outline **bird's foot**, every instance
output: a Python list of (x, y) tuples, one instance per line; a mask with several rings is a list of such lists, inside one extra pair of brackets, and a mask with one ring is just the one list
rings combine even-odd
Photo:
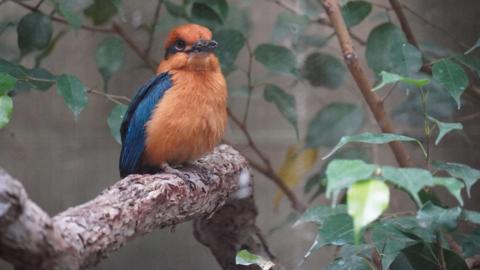
[(184, 180), (191, 190), (196, 190), (196, 186), (194, 182), (190, 180), (191, 176), (189, 173), (185, 172), (182, 171), (172, 167), (167, 163), (163, 163), (160, 168), (165, 173), (172, 174), (177, 176), (183, 180)]

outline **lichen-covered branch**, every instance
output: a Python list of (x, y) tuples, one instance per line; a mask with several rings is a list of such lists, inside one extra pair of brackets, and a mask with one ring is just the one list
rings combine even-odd
[[(153, 175), (132, 175), (119, 181), (104, 191), (94, 199), (84, 204), (68, 209), (52, 218), (29, 199), (22, 184), (0, 169), (0, 257), (13, 264), (16, 269), (84, 269), (96, 264), (133, 238), (161, 228), (174, 225), (191, 219), (200, 218), (202, 222), (210, 222), (209, 217), (217, 210), (220, 217), (224, 211), (222, 207), (228, 199), (230, 205), (238, 197), (239, 187), (250, 181), (246, 160), (234, 149), (226, 145), (221, 145), (212, 153), (200, 159), (193, 164), (182, 169), (182, 173), (190, 179), (182, 179), (175, 175), (165, 173)], [(234, 214), (254, 227), (256, 211), (253, 201), (248, 206), (252, 210)], [(242, 197), (251, 197), (251, 188), (244, 192)], [(236, 240), (250, 237), (241, 233)], [(239, 182), (241, 174), (243, 181)]]

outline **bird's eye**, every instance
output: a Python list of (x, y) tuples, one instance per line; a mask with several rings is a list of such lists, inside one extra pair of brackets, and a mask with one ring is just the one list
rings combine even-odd
[(178, 51), (183, 51), (185, 49), (186, 45), (184, 41), (182, 40), (177, 40), (175, 44), (175, 49)]

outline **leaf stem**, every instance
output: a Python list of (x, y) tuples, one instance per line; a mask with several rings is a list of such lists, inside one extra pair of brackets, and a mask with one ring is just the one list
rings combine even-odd
[(247, 101), (246, 105), (242, 122), (243, 125), (247, 125), (246, 124), (248, 118), (248, 115), (250, 108), (252, 93), (255, 87), (252, 81), (252, 74), (253, 58), (254, 56), (253, 51), (250, 45), (250, 43), (247, 39), (246, 44), (246, 46), (248, 51), (249, 57), (248, 65), (246, 73), (247, 79), (247, 84), (248, 94)]

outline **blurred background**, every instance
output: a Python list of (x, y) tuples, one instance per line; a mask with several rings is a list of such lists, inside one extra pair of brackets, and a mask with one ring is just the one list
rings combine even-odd
[[(223, 38), (234, 38), (225, 31), (232, 29), (238, 30), (249, 42), (239, 48), (239, 54), (224, 65), (229, 85), (229, 107), (237, 119), (242, 119), (248, 102), (247, 128), (254, 142), (270, 161), (273, 167), (292, 188), (299, 198), (309, 205), (329, 202), (323, 195), (314, 195), (320, 187), (311, 176), (322, 171), (325, 163), (320, 157), (325, 156), (341, 136), (363, 132), (379, 132), (378, 127), (342, 60), (340, 48), (330, 26), (315, 21), (319, 18), (328, 21), (319, 2), (312, 0), (284, 1), (266, 0), (228, 0), (228, 11), (219, 26), (202, 17), (198, 21), (212, 26), (217, 34), (223, 30)], [(117, 167), (120, 145), (114, 138), (115, 116), (111, 111), (118, 105), (101, 94), (89, 93), (86, 107), (75, 117), (53, 86), (49, 91), (20, 91), (14, 98), (14, 108), (10, 123), (0, 131), (0, 166), (22, 182), (32, 199), (52, 215), (93, 198), (102, 190), (119, 179)], [(107, 39), (117, 34), (72, 29), (68, 24), (53, 21), (53, 37), (59, 37), (38, 65), (54, 74), (73, 74), (89, 89), (108, 94), (131, 97), (139, 87), (153, 75), (144, 62), (127, 44), (122, 44), (124, 60), (112, 74), (98, 72), (98, 48)], [(462, 53), (474, 44), (480, 34), (480, 2), (476, 0), (401, 0), (413, 12), (405, 12), (427, 61), (440, 56)], [(82, 19), (82, 24), (107, 29), (113, 20), (123, 28), (131, 39), (144, 50), (153, 35), (149, 58), (158, 62), (163, 58), (163, 39), (172, 26), (186, 22), (179, 14), (180, 1), (124, 1), (119, 5), (113, 0), (72, 0), (69, 4)], [(210, 251), (193, 239), (191, 223), (178, 225), (174, 231), (161, 230), (136, 239), (93, 269), (220, 269)], [(278, 195), (278, 187), (267, 177), (253, 170), (258, 214), (257, 224), (263, 230), (272, 251), (287, 269), (294, 269), (315, 239), (315, 227), (304, 226), (291, 228), (295, 213), (287, 199)], [(462, 108), (458, 111), (454, 100), (443, 91), (437, 91), (428, 106), (439, 120), (461, 122), (464, 130), (448, 134), (440, 144), (432, 149), (434, 159), (464, 163), (480, 169), (480, 94), (477, 77), (472, 79), (473, 90), (462, 95)], [(35, 7), (39, 1), (5, 1), (0, 1), (0, 58), (19, 63), (26, 67), (33, 67), (38, 59), (39, 52), (22, 55), (17, 47), (17, 24), (30, 10), (21, 4)], [(393, 119), (398, 133), (422, 137), (422, 122), (414, 92), (399, 86), (387, 97), (385, 107)], [(368, 16), (350, 28), (356, 38), (354, 46), (373, 86), (377, 78), (365, 59), (365, 52), (369, 35), (376, 26), (388, 22), (399, 25), (387, 1), (373, 1)], [(263, 63), (256, 50), (261, 43), (288, 48), (295, 58), (296, 72), (274, 70), (273, 64)], [(348, 149), (374, 163), (397, 165), (388, 146), (355, 146)], [(268, 96), (264, 87), (274, 83), (286, 94), (292, 96), (296, 114), (295, 121), (279, 112), (276, 98)], [(262, 162), (249, 146), (244, 133), (231, 121), (225, 139), (250, 159)], [(288, 150), (304, 144), (313, 133), (324, 134), (320, 142), (310, 142), (317, 147), (297, 161), (289, 161)], [(311, 257), (298, 269), (320, 269), (334, 258), (334, 249), (325, 248)], [(397, 191), (388, 211), (408, 210), (413, 205), (403, 193)], [(344, 104), (347, 108), (335, 108), (321, 116), (328, 125), (313, 127), (312, 122), (322, 109), (333, 105)], [(477, 185), (472, 192), (472, 198), (465, 198), (466, 208), (479, 210), (480, 199)], [(45, 1), (39, 8), (43, 13), (60, 18), (59, 12), (53, 13), (57, 1)], [(408, 148), (419, 166), (425, 165), (419, 148), (409, 144)], [(102, 5), (110, 5), (112, 14), (102, 23), (95, 11), (105, 9)], [(249, 73), (249, 48), (256, 53)], [(454, 204), (455, 200), (445, 192), (444, 201)], [(247, 73), (252, 75), (250, 98)], [(12, 269), (5, 263), (0, 262), (0, 269)], [(334, 118), (339, 114), (347, 115), (341, 119)], [(236, 45), (230, 44), (222, 53)], [(158, 9), (158, 21), (153, 20)], [(387, 95), (384, 89), (379, 95)]]

